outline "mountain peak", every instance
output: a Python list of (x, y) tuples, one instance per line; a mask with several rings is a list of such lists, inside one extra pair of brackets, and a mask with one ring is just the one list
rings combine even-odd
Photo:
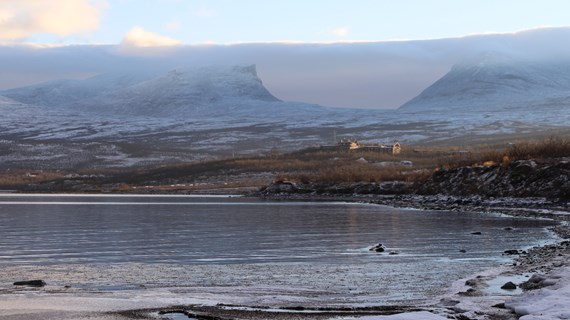
[(74, 105), (82, 109), (99, 113), (108, 113), (131, 114), (154, 116), (164, 116), (188, 114), (201, 114), (221, 112), (227, 109), (254, 103), (279, 102), (263, 85), (257, 74), (255, 65), (222, 66), (214, 65), (201, 67), (179, 67), (147, 80), (86, 101), (82, 101)]
[(570, 61), (548, 61), (516, 59), (502, 54), (489, 53), (463, 63), (454, 65), (449, 72), (411, 100), (399, 108), (404, 111), (432, 111), (436, 110), (445, 111), (457, 111), (470, 109), (491, 111), (500, 108), (522, 108), (539, 103), (544, 103), (545, 100), (562, 96), (568, 96), (568, 87), (570, 87)]

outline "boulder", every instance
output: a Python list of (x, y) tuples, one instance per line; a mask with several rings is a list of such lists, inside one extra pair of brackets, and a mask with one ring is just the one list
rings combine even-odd
[(549, 279), (542, 275), (536, 274), (534, 274), (530, 279), (525, 282), (521, 283), (520, 286), (523, 290), (533, 290), (541, 288), (547, 286), (552, 285), (555, 283), (552, 281), (548, 281)]
[(375, 245), (370, 248), (369, 251), (379, 252), (383, 252), (385, 251), (385, 247), (380, 243), (379, 243)]
[(38, 287), (42, 287), (46, 285), (45, 281), (41, 280), (28, 280), (26, 281), (18, 281), (13, 283), (13, 285), (18, 286), (25, 286)]
[(506, 290), (513, 290), (517, 289), (517, 285), (512, 282), (508, 282), (504, 284), (501, 288), (501, 289)]

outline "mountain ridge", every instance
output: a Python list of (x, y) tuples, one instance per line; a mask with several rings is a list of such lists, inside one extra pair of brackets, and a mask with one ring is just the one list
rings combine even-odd
[(149, 71), (122, 73), (109, 73), (97, 75), (84, 80), (55, 80), (29, 86), (7, 90), (0, 92), (7, 99), (24, 104), (73, 110), (100, 114), (107, 113), (111, 114), (161, 116), (177, 114), (179, 115), (197, 112), (208, 113), (221, 113), (230, 111), (238, 107), (247, 107), (248, 105), (284, 103), (271, 94), (258, 76), (255, 64), (244, 65), (235, 65), (191, 67), (182, 67), (161, 72)]
[(425, 89), (418, 95), (402, 105), (398, 110), (405, 111), (463, 111), (468, 110), (491, 111), (499, 109), (526, 109), (541, 105), (554, 100), (570, 96), (570, 61), (564, 61), (560, 60), (551, 62), (517, 59), (501, 55), (488, 54), (478, 61), (473, 61), (454, 65), (449, 72)]

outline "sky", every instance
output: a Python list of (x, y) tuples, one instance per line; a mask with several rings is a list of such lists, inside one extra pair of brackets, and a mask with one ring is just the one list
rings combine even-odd
[[(174, 68), (211, 64), (256, 64), (259, 76), (269, 91), (281, 100), (306, 102), (336, 107), (381, 108), (396, 108), (414, 97), (450, 70), (453, 65), (467, 58), (478, 57), (482, 52), (529, 53), (533, 51), (569, 53), (570, 1), (565, 0), (5, 0), (0, 0), (0, 91), (57, 79), (83, 79), (102, 73), (116, 71), (130, 63), (159, 64)], [(480, 37), (465, 37), (472, 35), (487, 35), (484, 40)], [(434, 40), (430, 41), (407, 41), (403, 40)]]
[(570, 1), (559, 0), (279, 0), (50, 0), (0, 0), (0, 43), (68, 44), (121, 44), (137, 46), (164, 46), (212, 43), (217, 44), (228, 44), (258, 42), (316, 42), (412, 40), (445, 38), (487, 33), (509, 33), (533, 28), (570, 26)]

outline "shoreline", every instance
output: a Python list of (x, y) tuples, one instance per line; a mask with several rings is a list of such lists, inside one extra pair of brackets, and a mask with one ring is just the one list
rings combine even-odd
[[(398, 307), (394, 306), (358, 307), (339, 309), (324, 308), (318, 306), (276, 309), (266, 305), (215, 305), (209, 306), (188, 304), (177, 307), (136, 308), (127, 310), (110, 310), (98, 312), (119, 319), (132, 317), (144, 319), (145, 315), (149, 320), (161, 311), (180, 313), (183, 308), (189, 314), (200, 315), (201, 319), (298, 319), (301, 313), (305, 319), (326, 319), (342, 317), (367, 317), (371, 319), (384, 319), (381, 315), (398, 314), (403, 316), (409, 314), (413, 317), (401, 319), (415, 319), (416, 312), (430, 312), (443, 316), (466, 316), (462, 319), (517, 319), (516, 315), (505, 306), (505, 300), (512, 299), (502, 295), (494, 295), (487, 292), (489, 287), (488, 282), (498, 277), (511, 278), (517, 275), (539, 272), (545, 275), (564, 266), (567, 259), (570, 255), (570, 245), (564, 245), (562, 241), (556, 241), (557, 244), (531, 248), (526, 255), (518, 255), (513, 265), (507, 266), (499, 274), (487, 275), (483, 272), (449, 285), (450, 291), (438, 304), (427, 306), (418, 306)], [(465, 197), (433, 196), (425, 197), (405, 195), (391, 196), (356, 196), (340, 197), (333, 195), (325, 196), (303, 195), (259, 197), (270, 200), (297, 201), (337, 201), (358, 202), (424, 210), (442, 210), (476, 212), (490, 212), (530, 218), (544, 218), (556, 220), (560, 224), (552, 229), (561, 240), (570, 238), (570, 210), (559, 203), (551, 202), (538, 198), (518, 198), (484, 199), (477, 197)], [(427, 319), (425, 313), (417, 319)], [(501, 307), (492, 306), (503, 303)], [(3, 295), (11, 293), (0, 292)]]
[[(467, 319), (500, 319), (504, 320), (517, 319), (523, 314), (515, 313), (517, 308), (509, 306), (508, 301), (523, 297), (531, 291), (526, 290), (515, 295), (505, 295), (489, 293), (490, 286), (488, 282), (498, 279), (502, 279), (506, 282), (513, 278), (521, 278), (530, 279), (533, 274), (538, 274), (550, 280), (536, 285), (532, 290), (536, 290), (552, 285), (552, 279), (548, 276), (568, 265), (570, 253), (570, 209), (567, 202), (553, 201), (542, 198), (533, 198), (495, 197), (485, 198), (480, 196), (416, 195), (361, 195), (341, 196), (330, 194), (317, 195), (288, 193), (273, 195), (266, 194), (259, 196), (264, 199), (292, 201), (343, 201), (367, 203), (400, 208), (423, 210), (459, 211), (471, 213), (493, 213), (532, 219), (548, 219), (557, 222), (556, 226), (548, 228), (556, 237), (553, 243), (532, 247), (527, 251), (521, 250), (513, 256), (513, 264), (504, 266), (501, 272), (490, 275), (484, 273), (496, 271), (490, 270), (476, 273), (469, 277), (450, 284), (450, 291), (448, 297), (443, 297), (439, 304), (433, 305), (434, 308), (444, 308), (463, 316)], [(570, 283), (570, 266), (567, 278)], [(500, 286), (504, 283), (495, 283), (495, 286)], [(553, 278), (562, 278), (559, 274)]]

